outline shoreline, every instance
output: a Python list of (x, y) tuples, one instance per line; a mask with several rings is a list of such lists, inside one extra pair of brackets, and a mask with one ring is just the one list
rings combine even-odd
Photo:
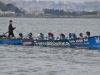
[(56, 19), (56, 18), (60, 19), (58, 18), (62, 19), (75, 18), (84, 18), (82, 19), (87, 18), (100, 18), (100, 17), (11, 17), (13, 16), (7, 17), (6, 16), (4, 17), (0, 16), (0, 18), (41, 18), (52, 19)]

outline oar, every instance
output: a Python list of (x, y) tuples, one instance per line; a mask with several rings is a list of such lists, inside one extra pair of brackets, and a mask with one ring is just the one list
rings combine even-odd
[(3, 36), (4, 38), (6, 33), (7, 34), (9, 31), (5, 33), (4, 34), (3, 32)]

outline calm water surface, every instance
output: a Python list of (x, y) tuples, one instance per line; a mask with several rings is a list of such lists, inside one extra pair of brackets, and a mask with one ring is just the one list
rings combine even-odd
[[(22, 46), (4, 45), (0, 45), (0, 75), (100, 75), (100, 50), (94, 50), (75, 48), (71, 48), (49, 47), (30, 47)], [(78, 35), (81, 31), (85, 35), (86, 30), (91, 32), (91, 36), (98, 35), (100, 35), (100, 19), (74, 19), (41, 19), (23, 18), (0, 18), (0, 34), (2, 34), (4, 32), (8, 31), (8, 24), (10, 19), (12, 19), (14, 22), (13, 26), (17, 27), (16, 28), (16, 30), (14, 32), (17, 37), (19, 35), (17, 34), (21, 32), (25, 35), (30, 32), (32, 32), (34, 36), (38, 36), (36, 35), (41, 32), (45, 34), (45, 36), (46, 36), (48, 32), (52, 32), (57, 36), (60, 34), (58, 33), (62, 33), (66, 34), (66, 37), (70, 32), (74, 32)]]

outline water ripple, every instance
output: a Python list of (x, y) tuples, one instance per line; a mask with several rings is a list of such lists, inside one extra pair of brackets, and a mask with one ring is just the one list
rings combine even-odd
[[(100, 50), (94, 50), (96, 49), (91, 50), (82, 48), (70, 48), (52, 47), (32, 47), (7, 45), (0, 45), (0, 75), (41, 75), (39, 74), (46, 75), (88, 75), (100, 75), (100, 54)], [(17, 28), (14, 32), (16, 36), (20, 32), (22, 32), (24, 35), (28, 33), (28, 32), (32, 32), (34, 36), (38, 36), (36, 35), (41, 32), (45, 34), (46, 36), (49, 31), (50, 31), (56, 34), (54, 35), (58, 37), (59, 33), (65, 33), (67, 36), (69, 32), (75, 32), (78, 34), (80, 33), (80, 29), (84, 34), (87, 30), (91, 31), (91, 35), (98, 35), (99, 32), (100, 34), (100, 19), (29, 19), (23, 18), (25, 19), (13, 18), (0, 18), (0, 23), (1, 27), (0, 28), (2, 30), (3, 28), (5, 32), (6, 31), (8, 31), (2, 27), (7, 27), (8, 23), (9, 20), (12, 19), (14, 20), (14, 26), (18, 27)], [(3, 31), (1, 31), (0, 32), (3, 33)], [(26, 29), (27, 28), (29, 29)]]

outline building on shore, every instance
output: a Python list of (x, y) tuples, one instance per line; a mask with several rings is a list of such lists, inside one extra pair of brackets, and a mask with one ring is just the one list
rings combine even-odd
[(4, 14), (3, 11), (0, 10), (0, 16), (2, 16)]
[(15, 12), (11, 11), (4, 11), (4, 14), (15, 14)]

